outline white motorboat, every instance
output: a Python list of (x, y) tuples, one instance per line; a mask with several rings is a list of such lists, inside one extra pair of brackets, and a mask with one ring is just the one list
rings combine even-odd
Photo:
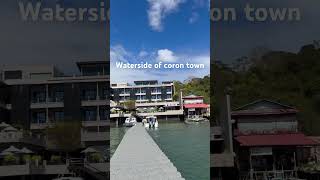
[(187, 118), (185, 122), (188, 123), (198, 123), (206, 121), (208, 121), (206, 118), (197, 116), (195, 116)]
[(147, 128), (158, 128), (159, 126), (159, 124), (157, 120), (157, 117), (153, 116), (148, 116), (147, 118), (146, 116), (145, 122), (147, 123), (144, 123), (144, 126)]
[(130, 117), (126, 118), (124, 125), (124, 126), (129, 127), (135, 126), (137, 122), (135, 117)]

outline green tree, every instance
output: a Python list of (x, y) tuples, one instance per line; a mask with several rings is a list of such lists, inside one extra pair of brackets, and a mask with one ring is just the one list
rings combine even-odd
[(55, 149), (66, 153), (74, 151), (81, 147), (81, 122), (79, 121), (65, 121), (63, 122), (58, 122), (52, 127), (47, 128), (47, 132), (48, 142), (50, 146)]
[(134, 100), (127, 100), (129, 101), (125, 101), (123, 104), (125, 109), (129, 110), (130, 111), (135, 111), (136, 107), (136, 105), (134, 104), (136, 104)]

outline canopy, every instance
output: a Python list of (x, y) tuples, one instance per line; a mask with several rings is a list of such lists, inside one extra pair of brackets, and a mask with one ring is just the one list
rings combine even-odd
[(82, 153), (86, 153), (84, 154), (89, 153), (97, 153), (98, 151), (93, 148), (89, 147), (84, 150), (80, 152)]
[(25, 147), (21, 149), (20, 152), (22, 154), (33, 154), (34, 152)]
[(11, 126), (9, 126), (5, 128), (1, 131), (8, 132), (15, 132), (19, 131), (15, 128)]
[(1, 122), (0, 125), (1, 128), (5, 128), (10, 126), (10, 125), (4, 122)]
[(10, 147), (2, 151), (4, 153), (10, 152), (13, 153), (20, 153), (21, 151), (17, 148), (13, 146), (10, 146)]

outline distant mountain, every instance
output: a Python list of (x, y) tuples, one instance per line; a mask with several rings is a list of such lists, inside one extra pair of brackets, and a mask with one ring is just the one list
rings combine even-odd
[(205, 103), (210, 103), (210, 77), (209, 75), (202, 78), (199, 78), (195, 77), (189, 78), (183, 82), (177, 81), (174, 82), (175, 88), (175, 93), (173, 98), (176, 100), (180, 99), (179, 98), (180, 92), (181, 89), (183, 93), (183, 96), (191, 95), (191, 94), (199, 96), (203, 96), (204, 98)]
[(320, 50), (318, 44), (310, 44), (302, 47), (299, 52), (296, 53), (280, 51), (270, 51), (265, 53), (264, 55), (254, 59), (244, 58), (238, 64), (228, 67), (221, 64), (215, 64), (210, 68), (220, 71), (220, 82), (223, 82), (224, 86), (229, 86), (232, 90), (231, 102), (233, 107), (237, 107), (259, 99), (268, 99), (280, 102), (295, 107), (300, 110), (299, 119), (300, 129), (309, 134), (316, 135), (320, 135)]

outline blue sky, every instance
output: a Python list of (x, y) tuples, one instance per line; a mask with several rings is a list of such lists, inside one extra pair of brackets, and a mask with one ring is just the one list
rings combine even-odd
[[(199, 77), (209, 74), (209, 69), (210, 57), (209, 53), (210, 49), (210, 37), (209, 4), (208, 0), (141, 0), (137, 1), (127, 0), (111, 0), (110, 42), (111, 44), (111, 82), (131, 82), (135, 80), (145, 80), (149, 79), (166, 80), (178, 80), (182, 81), (192, 76)], [(141, 70), (132, 70), (117, 69), (114, 64), (118, 61), (133, 63), (139, 63), (143, 61), (154, 63), (161, 61), (165, 63), (200, 63), (205, 64), (205, 69), (198, 70), (192, 69), (181, 69), (167, 70), (163, 69)]]

